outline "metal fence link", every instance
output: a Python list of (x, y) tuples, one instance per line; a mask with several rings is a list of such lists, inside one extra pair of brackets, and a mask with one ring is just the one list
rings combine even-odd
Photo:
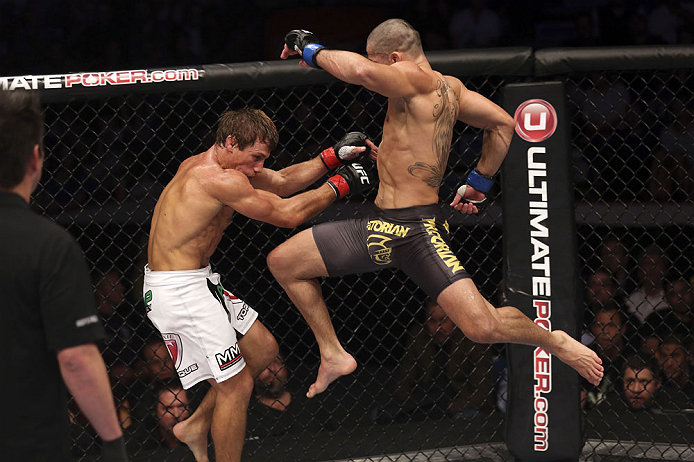
[[(616, 452), (629, 450), (629, 441), (665, 442), (668, 449), (691, 443), (692, 385), (676, 393), (677, 373), (691, 369), (692, 294), (690, 283), (694, 258), (692, 214), (692, 153), (694, 149), (694, 107), (692, 70), (678, 72), (600, 73), (570, 76), (567, 84), (571, 121), (579, 251), (586, 283), (586, 343), (599, 345), (611, 378), (598, 389), (586, 387), (585, 409), (587, 437), (598, 442), (617, 440)], [(385, 114), (385, 98), (355, 86), (333, 83), (285, 88), (168, 93), (139, 93), (46, 105), (46, 169), (32, 206), (67, 227), (83, 248), (91, 268), (98, 306), (110, 339), (102, 348), (133, 460), (193, 460), (191, 454), (168, 437), (166, 425), (193, 412), (207, 386), (181, 391), (164, 344), (146, 317), (141, 288), (151, 213), (159, 194), (184, 159), (211, 146), (217, 120), (223, 111), (249, 106), (264, 110), (277, 125), (281, 142), (265, 165), (275, 170), (313, 157), (351, 130), (364, 131), (378, 143)], [(326, 393), (309, 401), (304, 396), (318, 369), (318, 346), (303, 319), (267, 269), (265, 258), (271, 250), (298, 231), (277, 228), (235, 215), (212, 261), (226, 288), (253, 306), (279, 343), (284, 365), (274, 371), (293, 398), (284, 411), (262, 404), (263, 384), (258, 384), (250, 406), (244, 460), (336, 460), (405, 452), (412, 461), (424, 450), (440, 448), (436, 460), (460, 460), (476, 456), (499, 460), (510, 457), (503, 449), (505, 363), (502, 346), (474, 345), (425, 308), (425, 295), (400, 272), (388, 270), (366, 275), (324, 280), (321, 285), (339, 337), (361, 365), (356, 372), (335, 382)], [(450, 216), (452, 247), (484, 295), (498, 305), (502, 280), (499, 193), (497, 185), (487, 220)], [(640, 413), (628, 424), (620, 403), (621, 369), (628, 353), (644, 350), (647, 344), (667, 375), (658, 393), (671, 401), (658, 412)], [(459, 124), (455, 128), (449, 167), (441, 188), (441, 199), (449, 201), (480, 153), (482, 131)], [(98, 444), (94, 433), (73, 401), (71, 405), (75, 458), (85, 461), (94, 459)], [(306, 225), (363, 214), (375, 193), (350, 198), (334, 205)], [(463, 78), (467, 87), (495, 100), (506, 81), (504, 77)], [(645, 325), (648, 303), (673, 312)], [(683, 350), (671, 351), (673, 339), (681, 341)], [(612, 308), (606, 323), (599, 312)], [(640, 297), (639, 288), (649, 288), (648, 297)]]
[[(590, 343), (604, 361), (606, 376), (600, 387), (586, 386), (585, 410), (588, 439), (616, 441), (609, 452), (613, 454), (629, 454), (634, 441), (642, 442), (636, 452), (659, 452), (661, 456), (673, 447), (680, 451), (667, 457), (686, 461), (685, 447), (691, 452), (691, 436), (694, 389), (692, 382), (692, 330), (694, 326), (694, 296), (691, 289), (694, 225), (692, 220), (694, 191), (692, 180), (694, 143), (694, 76), (690, 68), (666, 72), (620, 72), (573, 75), (567, 83), (569, 104), (572, 110), (572, 143), (580, 257), (586, 286), (585, 343)], [(647, 369), (636, 377), (624, 369), (635, 371)], [(631, 406), (623, 396), (632, 396)], [(646, 406), (646, 411), (632, 412)]]

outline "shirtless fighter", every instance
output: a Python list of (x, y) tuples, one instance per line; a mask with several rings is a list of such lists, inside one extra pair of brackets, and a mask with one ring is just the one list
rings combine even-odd
[[(149, 317), (164, 338), (183, 386), (187, 389), (203, 380), (208, 380), (212, 386), (193, 416), (173, 427), (174, 435), (189, 446), (198, 462), (207, 462), (207, 433), (211, 430), (217, 461), (240, 461), (244, 438), (247, 406), (254, 386), (253, 378), (266, 368), (278, 354), (278, 346), (273, 336), (257, 319), (257, 312), (222, 287), (219, 274), (212, 272), (209, 262), (235, 212), (281, 227), (293, 228), (317, 214), (338, 198), (369, 186), (370, 180), (362, 165), (343, 163), (370, 149), (374, 158), (378, 148), (361, 133), (350, 132), (332, 148), (327, 149), (314, 159), (276, 171), (262, 168), (264, 163), (278, 142), (278, 133), (273, 123), (261, 110), (247, 109), (225, 112), (220, 118), (215, 144), (205, 152), (186, 159), (162, 193), (155, 207), (151, 227), (143, 291)], [(284, 199), (279, 196), (289, 196), (317, 181), (327, 170), (340, 166), (321, 187)]]
[(419, 33), (403, 20), (390, 19), (377, 26), (368, 36), (366, 47), (368, 59), (356, 53), (324, 48), (313, 34), (304, 30), (293, 30), (286, 35), (281, 59), (301, 53), (300, 65), (321, 68), (343, 81), (361, 86), (388, 97), (388, 107), (377, 161), (380, 184), (373, 211), (365, 218), (321, 224), (297, 234), (273, 250), (268, 257), (269, 268), (302, 314), (316, 336), (322, 358), (317, 378), (306, 394), (310, 397), (322, 392), (339, 376), (351, 373), (357, 367), (354, 358), (344, 350), (336, 336), (316, 278), (375, 271), (385, 267), (399, 267), (422, 288), (473, 341), (485, 343), (518, 343), (542, 347), (575, 369), (591, 383), (598, 384), (603, 374), (601, 362), (595, 353), (562, 331), (549, 332), (536, 325), (516, 308), (507, 306), (496, 309), (480, 295), (469, 275), (449, 248), (448, 227), (438, 194), (449, 156), (454, 123), (458, 120), (484, 130), (482, 151), (479, 161), (457, 193), (450, 206), (464, 214), (480, 213), (486, 204), (486, 195), (508, 150), (515, 122), (503, 109), (484, 97), (466, 88), (460, 80), (433, 70), (423, 52)]

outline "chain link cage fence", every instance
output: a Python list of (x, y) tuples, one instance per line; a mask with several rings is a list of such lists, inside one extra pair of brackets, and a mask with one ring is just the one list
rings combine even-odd
[[(571, 121), (579, 254), (586, 285), (586, 323), (583, 341), (600, 347), (609, 377), (599, 389), (586, 387), (585, 410), (588, 460), (641, 457), (654, 451), (685, 460), (692, 443), (692, 384), (680, 378), (691, 370), (692, 290), (692, 153), (694, 149), (694, 114), (692, 65), (675, 70), (557, 72), (566, 79)], [(197, 90), (191, 84), (181, 91), (158, 87), (104, 94), (95, 89), (87, 97), (44, 93), (47, 153), (44, 176), (31, 206), (66, 227), (80, 244), (92, 269), (96, 300), (110, 339), (101, 346), (132, 460), (193, 460), (191, 453), (167, 436), (169, 425), (193, 412), (206, 390), (205, 383), (183, 392), (161, 338), (146, 318), (141, 289), (151, 213), (159, 194), (184, 159), (211, 146), (218, 117), (226, 110), (249, 106), (264, 110), (277, 125), (281, 142), (265, 165), (275, 170), (313, 157), (351, 130), (363, 131), (378, 143), (385, 114), (386, 98), (360, 88), (302, 71), (288, 78), (288, 66), (265, 66), (241, 83)], [(236, 215), (211, 261), (226, 288), (255, 308), (280, 345), (281, 364), (273, 370), (281, 384), (268, 385), (258, 381), (250, 404), (244, 460), (508, 460), (503, 441), (506, 378), (503, 345), (474, 345), (458, 331), (448, 334), (426, 307), (426, 296), (400, 272), (390, 270), (321, 281), (338, 336), (361, 365), (356, 372), (333, 383), (326, 393), (308, 401), (304, 394), (318, 371), (318, 348), (309, 329), (266, 267), (266, 254), (299, 230), (280, 229)], [(496, 187), (487, 217), (471, 220), (450, 216), (452, 244), (484, 296), (498, 305), (502, 298), (500, 202), (504, 195)], [(461, 78), (468, 87), (495, 101), (508, 82), (537, 79), (526, 64), (509, 66), (512, 56), (458, 52), (431, 56), (433, 67)], [(648, 412), (631, 413), (622, 401), (621, 369), (629, 354), (647, 349), (662, 372), (659, 405)], [(458, 123), (455, 128), (449, 168), (441, 188), (442, 200), (450, 199), (479, 155), (483, 135), (479, 130)], [(97, 437), (73, 401), (71, 412), (75, 460), (92, 460), (98, 452)], [(301, 227), (364, 213), (376, 193), (345, 199)], [(274, 392), (287, 407), (281, 411), (266, 404)], [(606, 323), (599, 313), (614, 306)]]
[[(694, 169), (694, 81), (691, 69), (673, 69), (668, 71), (638, 72), (625, 71), (593, 72), (570, 76), (567, 83), (569, 104), (572, 109), (572, 146), (580, 257), (586, 292), (584, 341), (590, 343), (604, 361), (606, 376), (599, 387), (586, 387), (585, 405), (587, 438), (617, 441), (613, 451), (626, 456), (650, 451), (652, 458), (661, 459), (668, 449), (674, 459), (684, 458), (681, 451), (688, 446), (691, 450), (694, 416), (694, 394), (692, 342), (694, 307), (693, 281), (694, 189), (692, 173)], [(632, 409), (648, 408), (641, 412), (628, 412)], [(642, 443), (632, 448), (631, 441)]]

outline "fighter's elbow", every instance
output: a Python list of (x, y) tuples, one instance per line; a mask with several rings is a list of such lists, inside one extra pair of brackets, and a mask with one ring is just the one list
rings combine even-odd
[(510, 115), (506, 114), (502, 123), (503, 130), (507, 135), (512, 136), (513, 132), (515, 129), (515, 121)]
[(507, 115), (485, 129), (485, 132), (501, 139), (506, 140), (506, 144), (510, 144), (515, 128), (515, 123), (514, 119)]

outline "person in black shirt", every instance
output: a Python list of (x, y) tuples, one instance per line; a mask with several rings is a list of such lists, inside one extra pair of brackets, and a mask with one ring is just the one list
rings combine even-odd
[(43, 118), (37, 94), (21, 90), (0, 91), (0, 230), (0, 348), (5, 354), (1, 369), (0, 394), (4, 399), (2, 407), (3, 421), (8, 424), (0, 434), (0, 458), (10, 461), (71, 461), (66, 385), (75, 400), (102, 440), (102, 461), (126, 461), (127, 457), (104, 362), (95, 343), (104, 337), (104, 330), (98, 318), (89, 276), (82, 252), (76, 242), (63, 228), (31, 212), (28, 203), (40, 179), (44, 160), (43, 137)]

